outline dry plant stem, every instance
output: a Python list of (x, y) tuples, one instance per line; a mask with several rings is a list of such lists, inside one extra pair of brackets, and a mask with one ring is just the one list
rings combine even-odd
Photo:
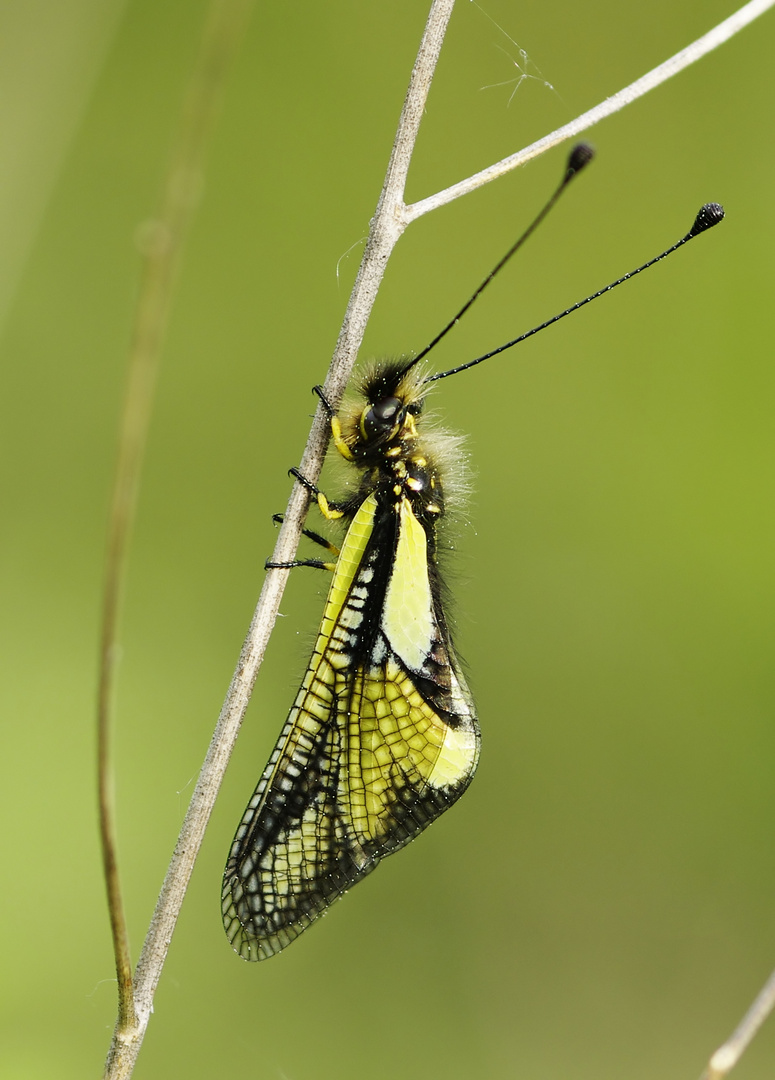
[[(134, 986), (134, 1022), (128, 1029), (117, 1026), (106, 1065), (105, 1080), (118, 1080), (131, 1076), (151, 1014), (153, 999), (191, 873), (256, 677), (280, 603), (288, 571), (268, 572), (262, 592), (166, 875), (137, 968)], [(408, 167), (439, 53), (455, 0), (434, 0), (411, 79), (379, 205), (339, 339), (326, 388), (332, 402), (338, 403), (365, 331), (367, 313), (371, 309), (389, 255), (402, 230), (400, 212)], [(285, 523), (281, 529), (272, 559), (285, 562), (293, 557), (308, 504), (307, 492), (296, 484), (289, 503)], [(320, 473), (328, 436), (328, 424), (322, 409), (318, 409), (300, 468), (313, 481)]]
[(134, 1030), (137, 1018), (133, 990), (130, 952), (118, 870), (110, 752), (111, 713), (117, 658), (117, 635), (128, 544), (135, 513), (138, 485), (151, 411), (159, 357), (182, 248), (201, 185), (202, 160), (208, 135), (212, 127), (225, 77), (245, 23), (250, 0), (213, 0), (205, 28), (199, 57), (185, 104), (179, 140), (170, 164), (159, 217), (145, 225), (140, 238), (144, 257), (128, 367), (128, 374), (109, 522), (101, 632), (97, 727), (100, 828), (104, 869), (118, 983), (117, 1031), (128, 1032)]
[[(713, 48), (772, 5), (775, 0), (754, 0), (720, 27), (621, 93), (537, 144), (432, 197), (407, 207), (402, 201), (406, 177), (419, 124), (454, 0), (434, 0), (413, 72), (386, 177), (325, 386), (327, 401), (337, 407), (353, 366), (389, 255), (409, 222), (432, 209), (472, 191), (617, 110)], [(151, 1012), (154, 993), (209, 816), (236, 738), (277, 613), (288, 570), (273, 570), (268, 573), (164, 882), (136, 972), (135, 987), (136, 1027), (130, 1031), (116, 1033), (105, 1075), (112, 1080), (131, 1076)], [(309, 501), (307, 491), (297, 484), (293, 489), (271, 561), (284, 562), (293, 559)], [(301, 464), (301, 472), (314, 483), (320, 474), (329, 432), (326, 414), (318, 407)]]
[(617, 112), (718, 47), (775, 5), (775, 0), (752, 0), (731, 16), (669, 59), (620, 91), (565, 125), (522, 150), (446, 189), (407, 207), (405, 213), (406, 224), (431, 211), (475, 190), (524, 164), (555, 146), (578, 135), (603, 119)]
[(773, 972), (739, 1025), (730, 1037), (712, 1056), (706, 1069), (702, 1075), (701, 1080), (721, 1080), (734, 1068), (753, 1039), (759, 1028), (775, 1007), (775, 972)]

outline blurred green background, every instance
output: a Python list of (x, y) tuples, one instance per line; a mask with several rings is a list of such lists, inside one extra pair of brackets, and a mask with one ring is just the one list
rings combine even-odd
[[(320, 613), (323, 575), (295, 574), (173, 941), (136, 1077), (374, 1078), (695, 1078), (775, 964), (775, 758), (773, 654), (773, 154), (775, 14), (770, 14), (699, 65), (590, 133), (600, 156), (525, 250), (438, 351), (435, 366), (448, 368), (508, 339), (660, 251), (686, 231), (702, 201), (722, 201), (729, 220), (660, 267), (501, 359), (440, 385), (434, 404), (452, 430), (466, 431), (475, 477), (470, 503), (458, 517), (454, 582), (459, 647), (467, 662), (485, 739), (479, 775), (464, 801), (400, 856), (390, 860), (281, 957), (259, 967), (241, 962), (226, 944), (219, 918), (220, 875), (234, 830), (290, 705)], [(98, 850), (93, 771), (96, 652), (106, 513), (138, 269), (135, 230), (154, 210), (204, 16), (204, 0), (15, 0), (0, 11), (0, 305), (3, 375), (3, 856), (0, 1072), (13, 1080), (98, 1077), (115, 1015), (115, 989)], [(136, 955), (275, 541), (270, 515), (284, 507), (313, 406), (310, 387), (324, 376), (368, 228), (427, 8), (423, 2), (258, 4), (229, 85), (179, 286), (159, 386), (129, 575), (117, 709), (117, 789), (122, 869)], [(523, 146), (631, 81), (733, 11), (731, 0), (559, 3), (489, 0), (457, 5), (423, 124), (407, 195), (418, 199)], [(561, 173), (566, 148), (411, 227), (392, 258), (365, 343), (370, 355), (419, 349), (441, 327), (540, 205)], [(769, 1079), (775, 1069), (775, 1021), (769, 1023), (734, 1076)]]

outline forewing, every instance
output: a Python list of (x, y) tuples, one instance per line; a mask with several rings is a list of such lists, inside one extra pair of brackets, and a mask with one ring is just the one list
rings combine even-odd
[[(347, 534), (329, 594), (318, 640), (300, 692), (235, 838), (224, 877), (223, 909), (225, 929), (234, 948), (246, 959), (257, 960), (276, 954), (296, 937), (341, 894), (372, 870), (383, 856), (403, 846), (458, 798), (472, 777), (478, 754), (478, 733), (471, 700), (441, 630), (430, 585), (422, 528), (407, 505), (387, 553), (375, 500), (371, 495), (359, 510)], [(380, 572), (390, 554), (390, 573)], [(406, 583), (420, 575), (416, 590)]]

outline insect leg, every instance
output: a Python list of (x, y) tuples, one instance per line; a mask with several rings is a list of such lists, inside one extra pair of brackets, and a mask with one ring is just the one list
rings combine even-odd
[(296, 467), (289, 469), (289, 474), (310, 491), (315, 496), (320, 511), (327, 520), (335, 520), (342, 517), (348, 508), (347, 504), (340, 504), (329, 502), (325, 495), (320, 491), (318, 487), (306, 478)]
[(341, 424), (333, 408), (325, 396), (323, 386), (317, 385), (313, 387), (313, 391), (319, 398), (324, 408), (328, 415), (331, 428), (333, 442), (339, 452), (347, 461), (354, 461), (354, 456), (349, 446), (344, 439), (342, 435)]
[[(340, 549), (326, 538), (319, 534), (311, 530), (304, 528), (302, 534), (320, 546), (324, 547), (328, 551), (336, 558), (340, 555)], [(272, 519), (275, 524), (282, 524), (284, 520), (284, 514), (273, 514)]]
[(294, 560), (286, 562), (274, 562), (270, 560), (266, 560), (265, 565), (265, 570), (276, 569), (290, 569), (298, 567), (308, 567), (326, 570), (330, 572), (334, 571), (336, 564), (335, 562), (325, 562), (321, 560), (311, 559), (306, 559), (302, 560)]
[[(325, 561), (318, 559), (300, 559), (284, 562), (274, 562), (268, 559), (265, 564), (265, 569), (288, 569), (304, 566), (333, 572), (341, 550), (323, 536), (311, 530), (304, 528), (302, 534), (320, 546), (324, 547), (334, 557), (334, 561)], [(340, 517), (343, 511), (334, 504), (329, 504), (325, 496), (295, 469), (289, 471), (316, 495), (321, 512), (329, 519)], [(283, 524), (284, 514), (275, 514), (272, 519), (275, 524)]]

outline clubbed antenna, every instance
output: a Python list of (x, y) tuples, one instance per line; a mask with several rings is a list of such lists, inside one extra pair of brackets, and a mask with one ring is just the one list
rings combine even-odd
[(406, 367), (407, 371), (425, 357), (446, 335), (459, 321), (494, 278), (512, 257), (523, 245), (544, 219), (556, 203), (571, 181), (594, 157), (594, 151), (588, 144), (580, 143), (571, 150), (562, 180), (551, 197), (529, 226), (505, 254), (453, 318), (436, 336)]
[(703, 206), (697, 214), (691, 230), (677, 242), (654, 258), (589, 296), (516, 338), (481, 356), (451, 369), (431, 376), (428, 381), (435, 381), (463, 371), (507, 350), (539, 332), (649, 268), (667, 257), (697, 236), (718, 224), (724, 217), (723, 207), (717, 203), (708, 203)]

